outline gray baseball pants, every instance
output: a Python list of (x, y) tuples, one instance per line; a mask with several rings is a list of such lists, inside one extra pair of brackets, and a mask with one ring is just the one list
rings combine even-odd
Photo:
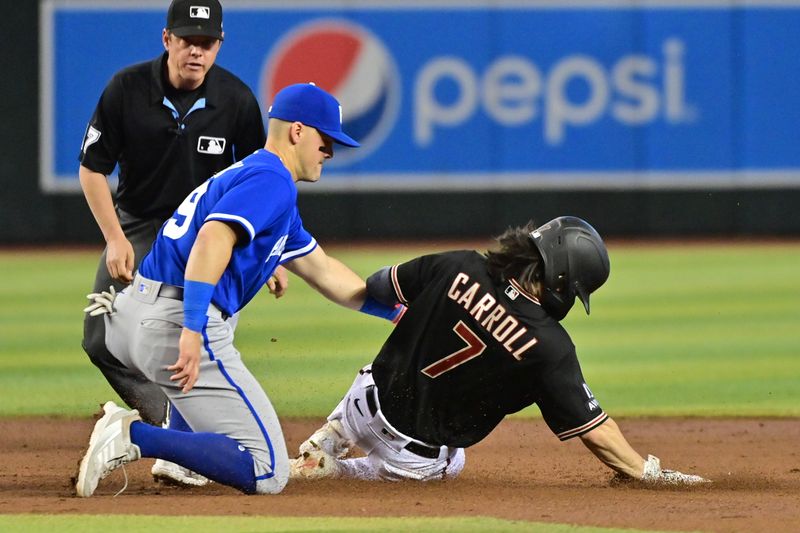
[(208, 323), (204, 333), (204, 347), (201, 351), (200, 374), (194, 388), (185, 394), (169, 379), (173, 372), (166, 369), (178, 359), (183, 319), (183, 301), (157, 296), (162, 284), (137, 275), (133, 283), (116, 298), (114, 314), (105, 318), (106, 343), (110, 352), (126, 367), (142, 374), (162, 391), (194, 431), (224, 434), (237, 441), (253, 455), (258, 493), (276, 493), (282, 490), (288, 479), (288, 455), (278, 417), (261, 385), (246, 367), (234, 345), (234, 327), (223, 319), (220, 310), (211, 304), (208, 311)]

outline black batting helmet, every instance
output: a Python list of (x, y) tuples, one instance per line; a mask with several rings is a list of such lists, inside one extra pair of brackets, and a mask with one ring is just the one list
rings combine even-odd
[(542, 256), (544, 273), (543, 286), (540, 301), (544, 309), (556, 320), (562, 320), (572, 307), (576, 296), (581, 300), (588, 315), (590, 310), (589, 295), (603, 285), (610, 273), (610, 265), (607, 250), (601, 237), (592, 226), (580, 218), (569, 216), (562, 216), (547, 223), (531, 232), (530, 236)]

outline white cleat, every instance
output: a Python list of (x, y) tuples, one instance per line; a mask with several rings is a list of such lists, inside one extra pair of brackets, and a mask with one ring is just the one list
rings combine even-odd
[(336, 458), (320, 450), (302, 452), (299, 457), (290, 462), (290, 479), (306, 479), (311, 480), (327, 478), (337, 478), (341, 476), (341, 466)]
[(157, 459), (151, 469), (151, 473), (155, 481), (171, 485), (180, 486), (191, 486), (200, 487), (209, 484), (211, 481), (207, 478), (175, 463), (161, 459)]
[(90, 437), (89, 446), (80, 463), (76, 485), (76, 492), (79, 497), (90, 497), (95, 491), (100, 480), (108, 476), (112, 471), (125, 464), (138, 460), (141, 456), (139, 447), (132, 443), (130, 437), (130, 426), (132, 422), (142, 420), (137, 410), (125, 410), (109, 400), (103, 407), (104, 415), (97, 421)]
[(312, 452), (320, 450), (333, 457), (340, 459), (344, 458), (347, 454), (352, 444), (345, 436), (344, 430), (340, 421), (335, 419), (327, 422), (321, 427), (304, 442), (299, 446), (299, 452), (301, 456), (305, 453)]

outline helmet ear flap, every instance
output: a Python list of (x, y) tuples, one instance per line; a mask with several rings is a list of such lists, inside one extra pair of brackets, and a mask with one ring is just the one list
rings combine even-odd
[(563, 319), (574, 305), (575, 293), (571, 291), (565, 291), (561, 293), (548, 287), (545, 287), (540, 297), (540, 302), (542, 306), (548, 313), (551, 317), (559, 321)]

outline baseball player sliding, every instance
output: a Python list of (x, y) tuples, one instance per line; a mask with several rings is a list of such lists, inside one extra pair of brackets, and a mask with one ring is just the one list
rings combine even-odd
[[(589, 295), (603, 285), (610, 272), (608, 253), (600, 236), (587, 222), (575, 217), (560, 217), (542, 226), (510, 229), (498, 238), (498, 248), (483, 255), (473, 251), (455, 251), (425, 256), (376, 272), (367, 281), (368, 294), (385, 305), (406, 304), (408, 309), (371, 364), (361, 369), (349, 391), (321, 428), (300, 446), (300, 455), (290, 464), (290, 477), (304, 479), (336, 477), (376, 480), (432, 480), (458, 476), (465, 464), (464, 449), (484, 439), (507, 415), (535, 403), (540, 409), (546, 423), (561, 441), (578, 436), (596, 457), (620, 476), (654, 483), (691, 485), (708, 481), (702, 477), (661, 469), (658, 457), (641, 457), (626, 440), (616, 423), (604, 412), (584, 380), (573, 343), (559, 321), (564, 318), (578, 297), (589, 314)], [(354, 446), (366, 453), (366, 457), (345, 459)]]

